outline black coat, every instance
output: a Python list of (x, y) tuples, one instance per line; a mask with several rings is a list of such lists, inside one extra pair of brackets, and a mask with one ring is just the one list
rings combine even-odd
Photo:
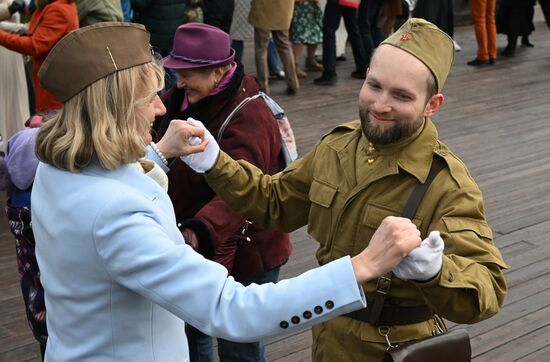
[(177, 27), (183, 23), (184, 17), (184, 13), (186, 6), (186, 0), (131, 0), (132, 7), (135, 15), (133, 21), (144, 25), (151, 34), (151, 45), (164, 56), (171, 50), (173, 43), (173, 38)]
[(535, 29), (533, 22), (535, 0), (501, 0), (497, 13), (496, 19), (497, 31), (499, 33), (517, 37), (518, 36), (525, 36), (530, 34)]

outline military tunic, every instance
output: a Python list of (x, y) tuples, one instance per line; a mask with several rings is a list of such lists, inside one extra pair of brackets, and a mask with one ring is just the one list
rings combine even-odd
[[(273, 176), (263, 175), (253, 166), (242, 161), (234, 161), (222, 152), (214, 168), (205, 176), (211, 187), (237, 211), (269, 227), (278, 228), (288, 232), (307, 224), (309, 234), (320, 243), (316, 255), (320, 265), (345, 255), (355, 256), (364, 249), (385, 216), (399, 216), (415, 185), (426, 180), (435, 154), (445, 160), (447, 167), (437, 175), (420, 204), (413, 221), (425, 238), (431, 230), (439, 230), (445, 243), (442, 270), (433, 280), (423, 283), (401, 280), (394, 276), (387, 298), (394, 303), (407, 306), (428, 305), (444, 318), (459, 323), (474, 323), (493, 316), (501, 309), (507, 290), (503, 270), (507, 267), (499, 251), (492, 242), (492, 232), (486, 221), (481, 192), (463, 163), (437, 137), (437, 130), (428, 117), (419, 131), (407, 139), (387, 146), (375, 146), (363, 136), (359, 120), (338, 127), (319, 141), (307, 155), (293, 163), (285, 170)], [(347, 361), (378, 360), (385, 348), (386, 342), (376, 326), (346, 317), (339, 317), (314, 327), (313, 356), (314, 361), (334, 361), (338, 358)], [(391, 326), (389, 337), (392, 342), (400, 342), (430, 336), (435, 327), (433, 319), (425, 322), (401, 326)], [(377, 284), (375, 280), (363, 285), (367, 298), (372, 298)]]

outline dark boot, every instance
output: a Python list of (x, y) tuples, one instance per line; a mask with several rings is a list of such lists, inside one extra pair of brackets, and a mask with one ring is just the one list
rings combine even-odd
[(534, 47), (534, 43), (533, 45), (529, 40), (529, 36), (525, 35), (526, 36), (522, 36), (521, 42), (522, 46), (529, 47)]
[(514, 36), (508, 35), (508, 43), (506, 47), (502, 50), (501, 54), (504, 56), (511, 57), (515, 56), (515, 53), (517, 45), (517, 36)]

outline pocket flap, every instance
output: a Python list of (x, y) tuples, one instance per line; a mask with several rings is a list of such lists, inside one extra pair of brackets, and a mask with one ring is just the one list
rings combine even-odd
[(492, 239), (493, 234), (487, 223), (483, 221), (476, 219), (469, 218), (449, 217), (443, 217), (442, 219), (450, 233), (454, 232), (467, 231), (472, 231), (480, 236), (485, 238)]
[(399, 216), (399, 212), (390, 208), (384, 207), (374, 204), (368, 204), (366, 211), (363, 218), (363, 224), (371, 228), (376, 229), (378, 228), (385, 217), (390, 216)]
[[(371, 203), (367, 205), (367, 208), (362, 220), (362, 223), (368, 227), (375, 229), (379, 227), (385, 217), (390, 216), (400, 216), (401, 213), (397, 210), (383, 206)], [(417, 215), (416, 214), (412, 221), (420, 230), (421, 226), (422, 228), (423, 218)]]
[(331, 205), (336, 194), (338, 188), (335, 186), (333, 186), (315, 179), (314, 179), (311, 185), (309, 193), (309, 199), (314, 203), (327, 208)]

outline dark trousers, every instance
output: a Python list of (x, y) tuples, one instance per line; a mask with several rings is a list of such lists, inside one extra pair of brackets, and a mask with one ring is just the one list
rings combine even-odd
[[(268, 60), (269, 76), (277, 76), (282, 70), (282, 65), (279, 56), (278, 56), (276, 47), (272, 39), (270, 39), (268, 47)], [(240, 40), (232, 40), (231, 46), (235, 51), (235, 59), (238, 63), (242, 63), (242, 59), (244, 51), (244, 41)]]
[(229, 34), (231, 26), (233, 16), (234, 6), (234, 0), (204, 0), (203, 5), (204, 23), (210, 25), (214, 26), (220, 29)]
[(40, 271), (37, 262), (35, 252), (35, 240), (32, 228), (30, 207), (24, 207), (14, 206), (8, 201), (6, 207), (7, 218), (9, 222), (10, 230), (15, 238), (18, 270), (21, 276), (20, 283), (23, 298), (28, 322), (33, 334), (34, 338), (39, 342), (42, 360), (44, 360), (45, 351), (48, 335), (46, 321), (46, 313), (43, 287), (40, 281)]
[(546, 23), (550, 29), (550, 0), (539, 0), (539, 3), (542, 9)]
[(369, 63), (375, 48), (384, 40), (385, 36), (383, 30), (377, 26), (377, 20), (383, 7), (383, 0), (362, 0), (360, 4), (358, 15), (358, 26), (365, 51), (367, 65)]
[(419, 0), (413, 12), (413, 17), (421, 18), (430, 22), (434, 24), (449, 35), (451, 34), (448, 23), (449, 19), (449, 2), (445, 0)]
[(364, 72), (367, 67), (367, 63), (365, 51), (359, 32), (357, 14), (357, 10), (350, 7), (340, 6), (337, 0), (328, 0), (325, 8), (323, 20), (323, 57), (324, 75), (331, 77), (336, 76), (335, 65), (336, 67), (336, 38), (335, 34), (342, 17), (344, 18), (344, 23), (352, 49), (353, 54), (357, 71)]

